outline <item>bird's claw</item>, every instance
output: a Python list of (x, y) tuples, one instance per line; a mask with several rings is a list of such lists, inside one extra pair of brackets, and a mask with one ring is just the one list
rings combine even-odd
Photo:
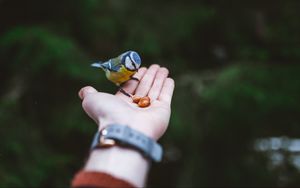
[(140, 80), (139, 79), (135, 77), (131, 77), (130, 80), (134, 80), (139, 82)]
[(122, 94), (126, 95), (126, 96), (131, 98), (133, 96), (131, 95), (125, 91), (125, 90), (120, 87), (119, 90)]

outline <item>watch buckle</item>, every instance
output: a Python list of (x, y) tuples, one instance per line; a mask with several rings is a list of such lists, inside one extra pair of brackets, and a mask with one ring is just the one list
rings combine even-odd
[(111, 139), (106, 139), (103, 137), (101, 137), (100, 140), (100, 146), (103, 147), (110, 147), (116, 145), (116, 144), (115, 140)]

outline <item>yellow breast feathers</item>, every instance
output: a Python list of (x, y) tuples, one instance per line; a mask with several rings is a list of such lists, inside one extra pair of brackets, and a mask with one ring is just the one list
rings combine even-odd
[(119, 85), (129, 80), (131, 77), (135, 72), (136, 71), (131, 71), (127, 69), (122, 65), (122, 67), (117, 71), (119, 72), (116, 72), (106, 71), (106, 77), (111, 81), (117, 85)]

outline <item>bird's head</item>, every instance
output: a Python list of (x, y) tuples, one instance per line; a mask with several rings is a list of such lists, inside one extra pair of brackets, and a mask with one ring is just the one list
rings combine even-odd
[(141, 59), (137, 52), (133, 51), (128, 51), (124, 53), (121, 56), (121, 61), (122, 63), (126, 68), (127, 69), (131, 71), (135, 71), (138, 70), (141, 64)]

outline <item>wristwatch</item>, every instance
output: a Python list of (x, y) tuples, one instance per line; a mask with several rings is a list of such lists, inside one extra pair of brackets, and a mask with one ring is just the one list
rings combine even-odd
[(161, 146), (154, 140), (148, 137), (142, 133), (131, 128), (127, 126), (116, 124), (112, 124), (104, 128), (101, 132), (97, 131), (95, 135), (91, 146), (91, 150), (93, 150), (97, 148), (110, 147), (116, 145), (118, 145), (128, 147), (135, 149), (139, 151), (146, 157), (156, 162), (160, 162), (162, 158), (163, 151)]

